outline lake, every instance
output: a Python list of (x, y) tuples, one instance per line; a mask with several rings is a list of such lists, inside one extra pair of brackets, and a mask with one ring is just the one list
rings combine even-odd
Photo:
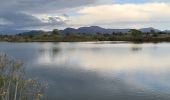
[(137, 44), (126, 42), (121, 42), (80, 42), (42, 43), (16, 43), (0, 42), (0, 51), (9, 55), (15, 58), (23, 61), (27, 71), (27, 75), (30, 77), (36, 78), (43, 81), (47, 81), (49, 85), (45, 95), (45, 100), (170, 100), (170, 43), (156, 43), (158, 44), (150, 43)]

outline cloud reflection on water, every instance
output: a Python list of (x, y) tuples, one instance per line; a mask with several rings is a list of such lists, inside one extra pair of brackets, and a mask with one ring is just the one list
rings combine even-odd
[[(139, 44), (137, 45), (132, 44), (128, 47), (120, 48), (122, 47), (118, 46), (108, 45), (111, 47), (104, 47), (100, 43), (96, 48), (96, 43), (95, 45), (91, 44), (84, 44), (83, 46), (79, 44), (75, 45), (75, 43), (73, 47), (70, 46), (46, 45), (41, 48), (43, 52), (40, 52), (36, 62), (35, 63), (42, 65), (46, 64), (51, 65), (57, 65), (70, 64), (72, 65), (77, 64), (84, 67), (86, 69), (93, 70), (91, 69), (100, 70), (105, 70), (103, 71), (110, 70), (138, 70), (140, 69), (148, 71), (154, 71), (152, 70), (159, 71), (167, 71), (168, 68), (169, 70), (170, 64), (170, 53), (163, 53), (160, 51), (155, 50), (151, 47), (152, 48), (147, 48), (147, 43), (145, 47), (144, 45), (144, 50), (142, 50), (143, 46)], [(136, 53), (135, 54), (136, 50), (140, 50), (139, 53)], [(157, 54), (157, 53), (161, 53), (162, 55)], [(135, 47), (135, 51), (134, 50)]]
[(63, 100), (169, 100), (170, 98), (167, 94), (165, 94), (154, 91), (147, 90), (145, 86), (145, 88), (141, 87), (138, 87), (140, 86), (133, 83), (133, 84), (128, 83), (126, 80), (123, 80), (113, 76), (113, 77), (104, 76), (97, 72), (82, 69), (75, 66), (70, 66), (70, 69), (66, 66), (59, 66), (61, 67), (51, 66), (50, 67), (44, 66), (45, 67), (39, 66), (43, 68), (37, 68), (39, 67), (34, 68), (34, 73), (30, 72), (30, 76), (35, 77), (36, 76), (43, 80), (47, 80), (49, 83), (49, 87), (47, 91), (46, 98), (46, 99), (50, 100), (54, 100), (58, 99)]
[(170, 92), (170, 69), (170, 54), (169, 52), (170, 48), (170, 44), (166, 43), (156, 44), (146, 44), (120, 43), (107, 43), (86, 42), (84, 43), (0, 43), (0, 50), (4, 51), (8, 54), (10, 54), (17, 58), (20, 58), (26, 62), (28, 73), (31, 77), (38, 77), (42, 80), (47, 80), (49, 83), (49, 88), (47, 92), (46, 99), (51, 100), (57, 100), (55, 99), (64, 100), (169, 100), (170, 98), (168, 95)]
[[(102, 75), (111, 76), (125, 81), (130, 84), (139, 88), (144, 88), (149, 90), (169, 92), (170, 86), (169, 84), (170, 80), (167, 76), (169, 76), (170, 68), (170, 53), (166, 52), (165, 53), (166, 49), (170, 49), (169, 45), (161, 44), (162, 45), (152, 44), (118, 44), (106, 44), (80, 43), (60, 43), (62, 44), (54, 45), (47, 45), (42, 46), (43, 52), (40, 53), (35, 63), (40, 66), (56, 67), (64, 66), (68, 68), (80, 68), (86, 70), (96, 71)], [(53, 49), (57, 49), (55, 53), (53, 53)], [(135, 52), (134, 50), (135, 47)]]

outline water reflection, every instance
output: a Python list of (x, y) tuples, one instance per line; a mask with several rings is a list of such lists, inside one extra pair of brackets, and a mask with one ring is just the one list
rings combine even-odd
[(48, 100), (54, 100), (58, 99), (63, 100), (169, 100), (169, 98), (168, 94), (163, 94), (156, 92), (152, 91), (148, 91), (146, 90), (148, 89), (139, 87), (133, 84), (130, 84), (126, 81), (121, 80), (116, 78), (117, 77), (107, 77), (93, 71), (85, 70), (78, 68), (74, 68), (72, 65), (72, 68), (67, 68), (67, 66), (62, 66), (55, 68), (55, 66), (48, 68), (44, 67), (40, 69), (35, 67), (34, 71), (38, 73), (34, 73), (30, 75), (34, 76), (32, 77), (37, 76), (41, 79), (46, 80), (49, 82), (49, 90), (47, 91), (46, 98)]
[(132, 49), (132, 52), (138, 51), (142, 50), (142, 44), (132, 44), (131, 51)]
[[(104, 46), (100, 44), (98, 44), (98, 48), (101, 49), (96, 51), (96, 45), (90, 44), (78, 44), (70, 47), (63, 44), (63, 45), (56, 47), (56, 45), (48, 45), (43, 46), (43, 52), (40, 52), (39, 56), (37, 57), (37, 61), (34, 62), (43, 65), (47, 62), (50, 65), (61, 65), (65, 64), (70, 65), (77, 65), (81, 66), (86, 69), (91, 70), (106, 71), (107, 70), (119, 70), (130, 70), (130, 71), (142, 69), (142, 70), (151, 71), (156, 70), (153, 72), (160, 71), (167, 71), (167, 69), (169, 69), (170, 64), (169, 59), (170, 61), (170, 54), (169, 52), (161, 51), (164, 49), (157, 50), (153, 48), (155, 47), (148, 47), (146, 43), (146, 47), (140, 44), (132, 44), (128, 46), (130, 47), (120, 47), (119, 44), (106, 44), (109, 45), (104, 47)], [(137, 49), (133, 52), (131, 52), (131, 48), (137, 48)], [(140, 50), (139, 53), (134, 53), (137, 51), (136, 50)], [(141, 50), (143, 46), (144, 50)]]
[(64, 100), (128, 100), (169, 100), (170, 88), (170, 52), (169, 54), (170, 47), (170, 43), (152, 44), (137, 44), (121, 42), (106, 42), (102, 43), (90, 42), (84, 42), (82, 43), (56, 43), (58, 44), (50, 43), (0, 43), (0, 50), (9, 54), (17, 58), (25, 61), (27, 66), (28, 72), (31, 77), (38, 77), (42, 80), (47, 80), (50, 86), (47, 92), (46, 99), (49, 100), (57, 100), (55, 99)]

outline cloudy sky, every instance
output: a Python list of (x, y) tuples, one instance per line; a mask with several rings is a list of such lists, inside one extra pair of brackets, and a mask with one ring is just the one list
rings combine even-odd
[(22, 30), (31, 29), (42, 29), (49, 30), (55, 28), (78, 27), (95, 25), (104, 27), (109, 28), (133, 28), (152, 27), (160, 29), (170, 29), (170, 0), (9, 0), (0, 0), (0, 30), (10, 30), (14, 29), (17, 30), (24, 29)]

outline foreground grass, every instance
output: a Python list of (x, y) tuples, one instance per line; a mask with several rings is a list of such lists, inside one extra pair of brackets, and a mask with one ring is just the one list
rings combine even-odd
[(40, 83), (37, 81), (33, 79), (27, 79), (25, 76), (25, 70), (23, 66), (22, 68), (22, 64), (21, 62), (10, 57), (4, 54), (0, 54), (0, 100), (41, 100), (42, 98), (44, 93), (44, 89), (45, 89), (47, 85), (44, 83)]

